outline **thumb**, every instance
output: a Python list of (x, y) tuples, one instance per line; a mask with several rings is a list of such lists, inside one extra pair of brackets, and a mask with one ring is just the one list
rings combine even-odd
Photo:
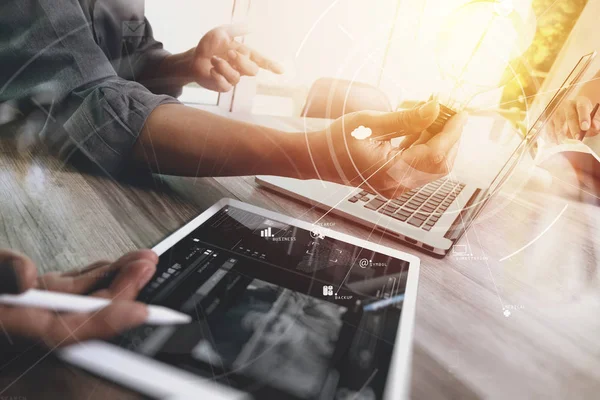
[(393, 133), (398, 133), (398, 136), (419, 133), (428, 128), (438, 117), (440, 110), (438, 102), (433, 100), (413, 109), (373, 115), (369, 118), (370, 122), (365, 119), (361, 125), (369, 127), (373, 132), (373, 138)]
[(26, 256), (13, 252), (0, 250), (0, 294), (15, 294), (23, 292), (35, 286), (37, 278), (37, 269), (33, 262)]

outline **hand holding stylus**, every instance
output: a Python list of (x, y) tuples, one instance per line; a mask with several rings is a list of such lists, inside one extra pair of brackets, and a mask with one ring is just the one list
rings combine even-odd
[[(547, 139), (557, 144), (566, 139), (576, 139), (581, 140), (587, 136), (594, 136), (600, 133), (600, 115), (594, 111), (594, 105), (588, 97), (580, 96), (572, 100), (568, 101), (556, 111), (552, 119), (547, 125), (545, 133)], [(585, 131), (584, 135), (580, 134)]]
[[(136, 251), (125, 255), (114, 262), (102, 261), (92, 264), (80, 271), (65, 273), (49, 273), (38, 277), (36, 265), (27, 257), (7, 250), (0, 250), (0, 273), (3, 278), (2, 294), (19, 294), (34, 288), (44, 290), (69, 294), (85, 294), (92, 291), (92, 296), (111, 301), (109, 305), (84, 312), (70, 313), (59, 313), (31, 305), (27, 307), (21, 306), (0, 305), (0, 323), (5, 335), (5, 341), (12, 343), (19, 337), (41, 342), (51, 348), (70, 344), (94, 338), (105, 339), (144, 323), (148, 316), (148, 309), (146, 305), (134, 301), (140, 290), (151, 278), (155, 272), (158, 256), (150, 250)], [(98, 287), (105, 277), (114, 274), (114, 278), (107, 287)]]

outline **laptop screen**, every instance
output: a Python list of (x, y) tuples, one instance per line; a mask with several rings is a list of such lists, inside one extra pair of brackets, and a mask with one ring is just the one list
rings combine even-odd
[(556, 111), (565, 99), (567, 99), (572, 92), (576, 88), (591, 64), (597, 53), (593, 52), (582, 57), (578, 62), (556, 93), (531, 127), (526, 135), (509, 158), (506, 163), (491, 183), (486, 193), (485, 201), (501, 189), (504, 184), (510, 177), (521, 160), (529, 153), (534, 157), (537, 150), (537, 142), (546, 124), (553, 116)]

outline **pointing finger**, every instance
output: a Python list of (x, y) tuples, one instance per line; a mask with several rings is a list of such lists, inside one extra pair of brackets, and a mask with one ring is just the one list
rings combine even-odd
[(283, 67), (278, 63), (264, 56), (257, 51), (248, 47), (240, 43), (235, 46), (236, 51), (243, 55), (248, 56), (250, 60), (256, 64), (259, 68), (265, 69), (277, 74), (282, 74), (284, 71)]
[(248, 76), (255, 76), (259, 71), (259, 67), (246, 55), (238, 50), (229, 50), (227, 54), (230, 63), (241, 75)]
[(251, 60), (255, 62), (258, 66), (262, 68), (270, 71), (276, 74), (284, 74), (284, 68), (278, 63), (265, 57), (255, 50), (251, 50), (250, 56)]

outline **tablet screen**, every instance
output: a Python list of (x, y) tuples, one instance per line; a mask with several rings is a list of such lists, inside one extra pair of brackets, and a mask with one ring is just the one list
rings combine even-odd
[(183, 326), (141, 327), (115, 339), (112, 343), (246, 392), (258, 398), (323, 399), (382, 399), (400, 319), (409, 263), (329, 237), (228, 205), (223, 208), (161, 255), (156, 274), (140, 295), (140, 300), (169, 307), (190, 314), (195, 322)]

